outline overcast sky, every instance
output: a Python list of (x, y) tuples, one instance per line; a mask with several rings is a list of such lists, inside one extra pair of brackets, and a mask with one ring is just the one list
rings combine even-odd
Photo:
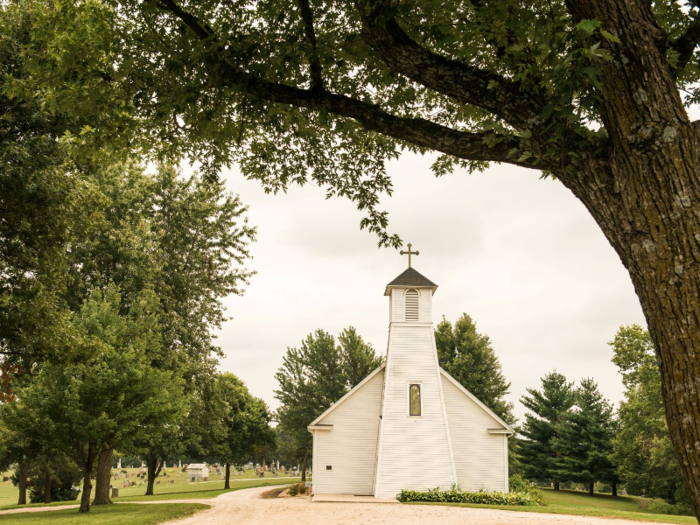
[[(475, 319), (479, 331), (490, 336), (506, 377), (512, 384), (510, 398), (520, 419), (525, 412), (518, 400), (527, 387), (539, 387), (541, 375), (556, 369), (572, 380), (594, 376), (606, 396), (615, 402), (620, 401), (623, 388), (608, 346), (620, 324), (646, 324), (629, 277), (617, 256), (583, 206), (557, 180), (540, 180), (538, 172), (502, 165), (472, 176), (463, 171), (436, 180), (429, 168), (434, 157), (406, 154), (388, 166), (396, 188), (393, 196), (383, 200), (383, 207), (390, 212), (390, 228), (420, 252), (412, 266), (439, 286), (433, 298), (435, 323), (444, 315), (454, 322), (464, 311)], [(375, 236), (358, 228), (362, 215), (346, 199), (325, 200), (323, 190), (313, 186), (295, 187), (286, 195), (265, 195), (258, 183), (247, 181), (234, 170), (224, 174), (228, 188), (250, 206), (249, 220), (258, 227), (258, 240), (253, 246), (249, 268), (258, 271), (243, 297), (230, 297), (225, 303), (232, 320), (226, 323), (217, 339), (225, 354), (220, 368), (234, 373), (246, 382), (251, 391), (276, 409), (274, 375), (288, 346), (298, 346), (305, 336), (319, 327), (335, 335), (351, 324), (379, 353), (386, 353), (388, 322), (388, 298), (383, 296), (385, 285), (407, 268), (406, 258), (393, 249), (378, 249)]]

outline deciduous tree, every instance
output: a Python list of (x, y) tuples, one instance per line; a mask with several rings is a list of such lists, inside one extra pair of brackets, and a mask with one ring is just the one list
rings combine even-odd
[(18, 400), (9, 406), (12, 411), (29, 413), (31, 420), (41, 423), (44, 439), (62, 448), (81, 467), (83, 478), (80, 512), (89, 512), (93, 469), (99, 454), (105, 447), (117, 444), (142, 430), (146, 424), (152, 424), (156, 421), (167, 425), (178, 409), (177, 398), (182, 395), (182, 381), (170, 372), (153, 368), (150, 360), (151, 346), (159, 344), (156, 319), (152, 311), (156, 302), (153, 297), (142, 296), (137, 307), (133, 308), (129, 316), (120, 315), (120, 297), (114, 288), (109, 288), (103, 295), (95, 292), (81, 309), (75, 320), (76, 342), (81, 345), (81, 357), (71, 362), (46, 362), (28, 384), (18, 392)]
[(688, 503), (688, 496), (683, 485), (680, 466), (672, 447), (664, 412), (660, 375), (651, 338), (646, 330), (637, 325), (621, 326), (610, 345), (614, 353), (613, 361), (621, 372), (625, 387), (624, 398), (619, 407), (619, 428), (614, 441), (614, 456), (620, 475), (628, 493), (662, 498), (671, 503)]
[(456, 322), (454, 326), (444, 318), (438, 325), (435, 331), (436, 344), (440, 366), (500, 417), (509, 424), (514, 424), (513, 405), (504, 399), (510, 389), (510, 384), (503, 375), (501, 365), (488, 336), (477, 332), (475, 322), (465, 312)]
[(305, 481), (306, 465), (311, 453), (312, 436), (307, 429), (309, 424), (383, 362), (375, 353), (373, 348), (359, 337), (352, 326), (340, 333), (337, 345), (334, 337), (320, 329), (307, 336), (300, 348), (288, 348), (281, 367), (275, 376), (280, 386), (274, 395), (282, 403), (277, 413), (280, 429), (295, 442), (297, 452), (303, 460), (302, 473), (302, 480)]

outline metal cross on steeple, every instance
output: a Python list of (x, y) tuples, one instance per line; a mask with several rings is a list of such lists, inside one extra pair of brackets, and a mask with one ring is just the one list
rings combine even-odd
[(408, 246), (408, 251), (400, 251), (401, 256), (402, 255), (408, 255), (408, 267), (411, 268), (411, 255), (415, 255), (418, 256), (420, 252), (416, 251), (411, 251), (412, 245), (410, 242), (407, 246)]

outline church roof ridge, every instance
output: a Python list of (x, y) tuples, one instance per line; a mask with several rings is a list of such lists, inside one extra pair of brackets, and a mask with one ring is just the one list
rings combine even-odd
[(432, 288), (434, 293), (438, 286), (413, 268), (409, 267), (386, 286), (385, 295), (388, 295), (389, 288), (394, 287), (415, 287)]

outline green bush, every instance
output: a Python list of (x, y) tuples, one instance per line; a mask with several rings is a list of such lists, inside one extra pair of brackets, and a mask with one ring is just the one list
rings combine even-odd
[(646, 512), (657, 514), (672, 515), (680, 515), (693, 516), (692, 508), (689, 505), (680, 503), (678, 504), (670, 504), (659, 498), (636, 498), (636, 501), (640, 508)]
[(402, 502), (421, 502), (444, 503), (465, 503), (491, 505), (520, 506), (545, 506), (546, 503), (541, 495), (522, 492), (515, 492), (507, 493), (480, 491), (481, 492), (465, 492), (457, 489), (442, 491), (438, 489), (425, 492), (406, 490), (402, 490), (398, 498)]
[(512, 475), (509, 480), (509, 493), (519, 493), (528, 494), (534, 497), (535, 499), (543, 501), (542, 493), (528, 480), (523, 478), (520, 474)]

